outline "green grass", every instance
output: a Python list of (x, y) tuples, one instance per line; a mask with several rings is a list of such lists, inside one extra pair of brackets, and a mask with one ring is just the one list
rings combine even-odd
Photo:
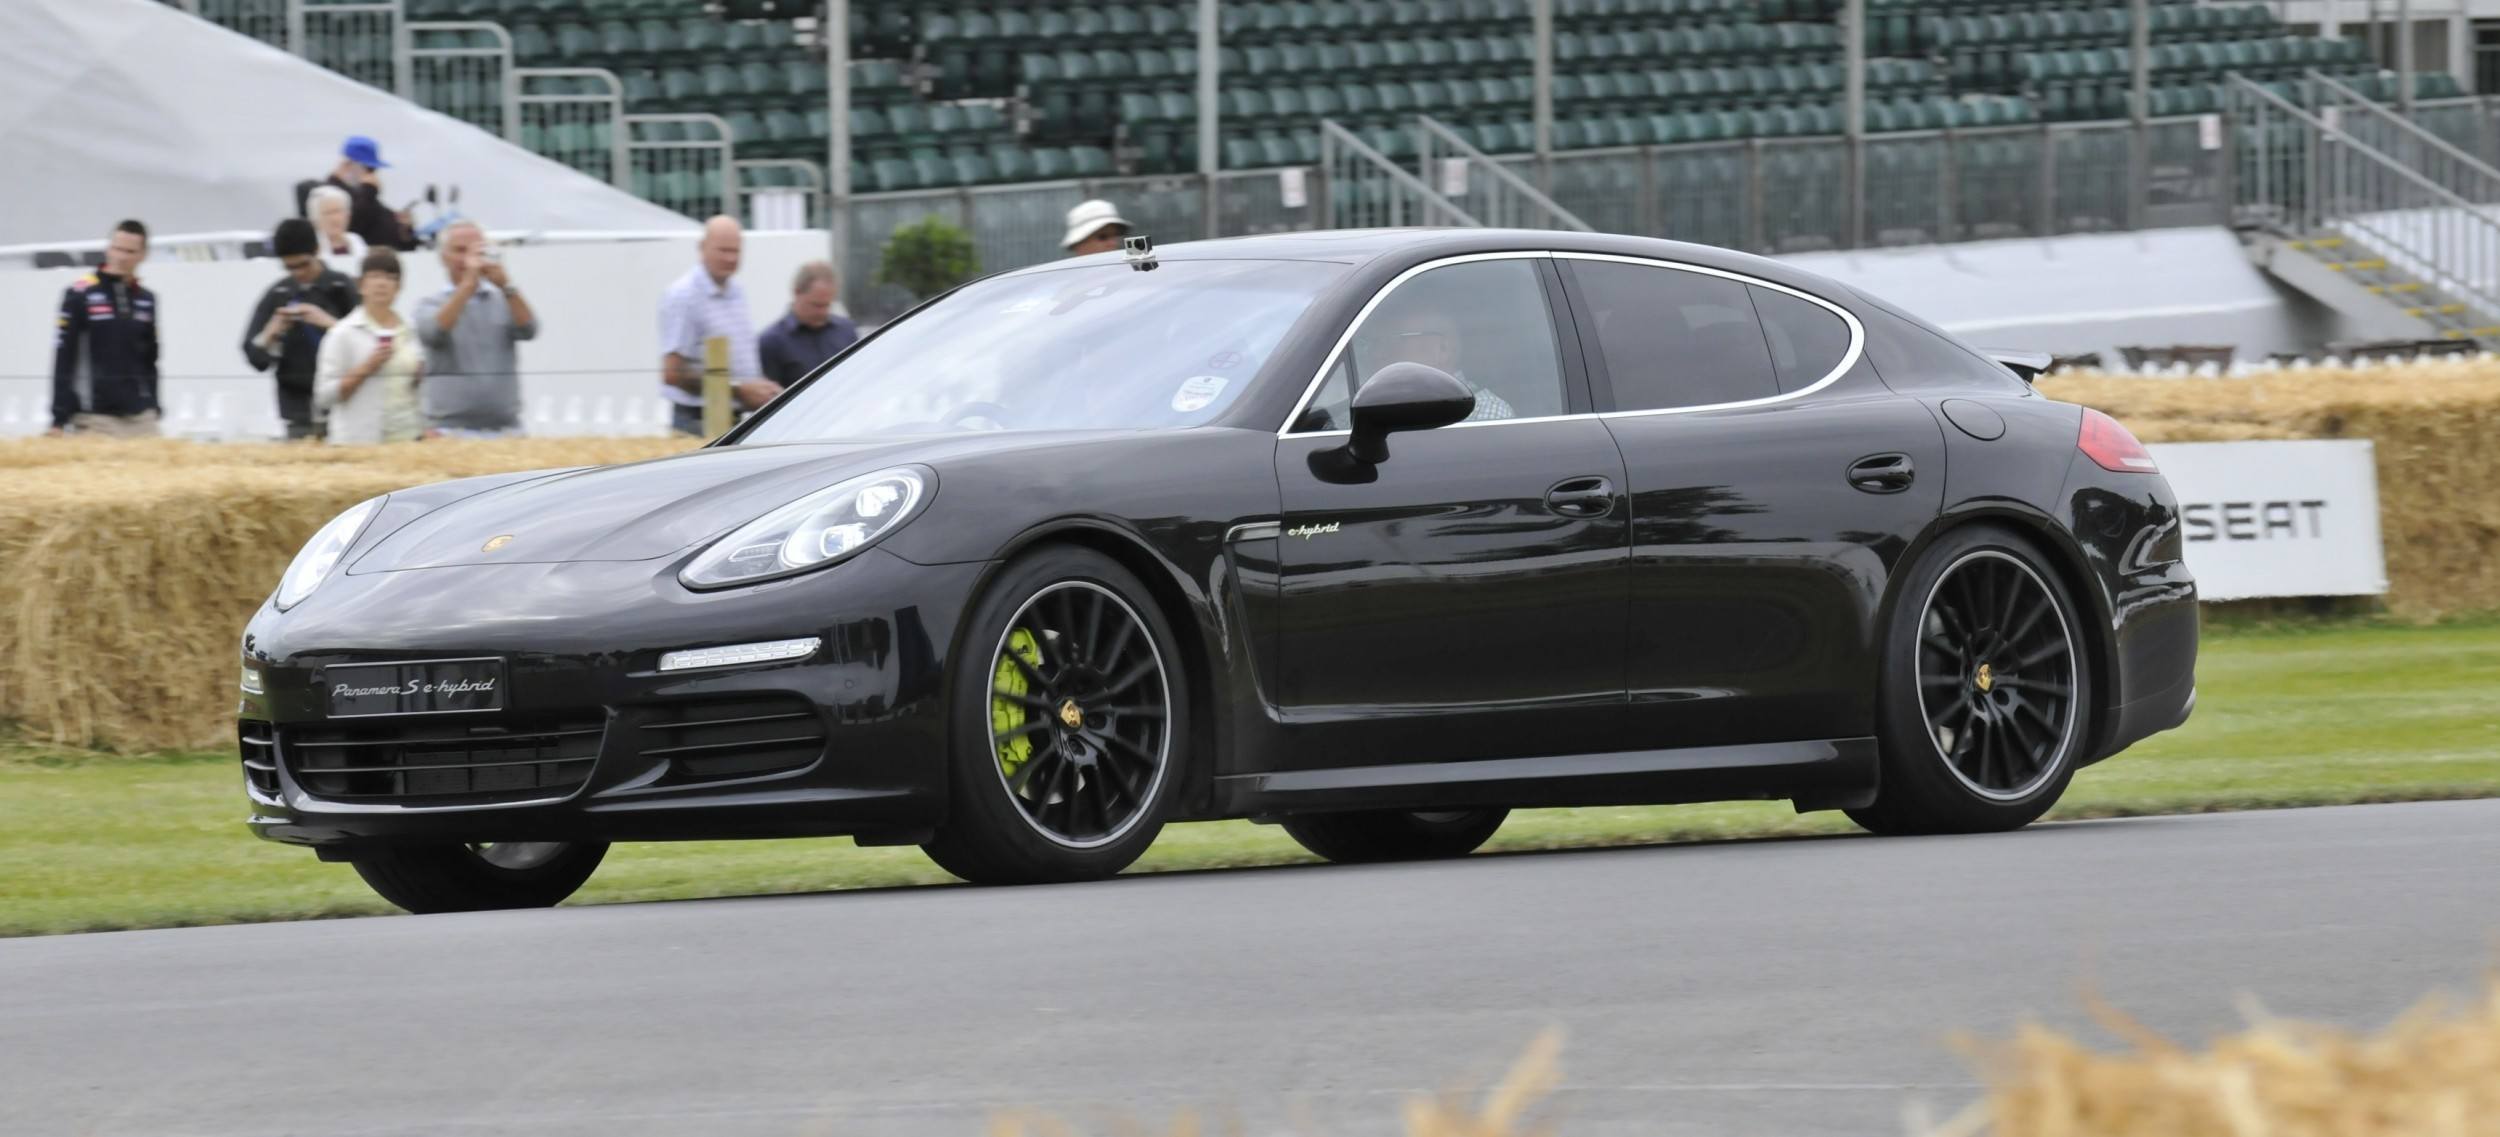
[[(2472, 796), (2500, 796), (2500, 622), (2425, 627), (2236, 623), (2208, 636), (2200, 667), (2201, 705), (2192, 723), (2081, 773), (2054, 817), (2080, 817)], [(18, 750), (0, 759), (0, 935), (350, 915), (390, 911), (343, 865), (318, 863), (307, 851), (260, 842), (244, 832), (240, 776), (229, 754), (113, 758)], [(950, 879), (912, 848), (854, 848), (844, 840), (620, 845), (575, 902), (590, 903), (935, 883)], [(1545, 810), (1517, 814), (1488, 847), (1522, 849), (1843, 832), (1851, 827), (1839, 814), (1796, 815), (1783, 803), (1750, 802), (1690, 806)], [(1139, 865), (1144, 872), (1310, 860), (1276, 828), (1227, 822), (1173, 826)]]

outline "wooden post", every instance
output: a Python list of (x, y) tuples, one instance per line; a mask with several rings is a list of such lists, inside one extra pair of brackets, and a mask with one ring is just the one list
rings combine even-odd
[(704, 366), (702, 383), (704, 435), (708, 438), (716, 438), (727, 432), (734, 423), (734, 409), (730, 381), (730, 349), (728, 337), (715, 336), (704, 340)]

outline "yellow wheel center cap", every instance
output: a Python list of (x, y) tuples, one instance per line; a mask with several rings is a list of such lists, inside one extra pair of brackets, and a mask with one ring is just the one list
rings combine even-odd
[(1064, 701), (1058, 712), (1061, 723), (1070, 730), (1082, 728), (1084, 720), (1082, 708), (1072, 699)]
[(1983, 662), (1978, 665), (1974, 677), (1975, 686), (1982, 692), (1992, 691), (1995, 679), (1990, 663)]

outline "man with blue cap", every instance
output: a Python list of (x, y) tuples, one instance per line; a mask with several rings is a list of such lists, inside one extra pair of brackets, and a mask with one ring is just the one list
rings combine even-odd
[[(349, 230), (362, 238), (369, 247), (410, 251), (419, 247), (406, 211), (394, 211), (382, 203), (379, 170), (388, 168), (374, 139), (361, 135), (348, 137), (342, 145), (341, 160), (326, 181), (347, 193), (351, 200)], [(306, 200), (312, 188), (320, 183), (308, 181), (297, 185), (298, 216), (305, 215)]]

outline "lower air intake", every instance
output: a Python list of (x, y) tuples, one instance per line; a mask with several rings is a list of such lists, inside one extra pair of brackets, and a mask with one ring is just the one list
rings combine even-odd
[(411, 804), (479, 804), (561, 797), (587, 782), (599, 751), (604, 725), (599, 717), (481, 724), (425, 720), (424, 725), (392, 723), (279, 728), (278, 751), (292, 777), (306, 792), (323, 799)]
[(639, 754), (668, 763), (667, 782), (680, 783), (753, 777), (799, 770), (815, 763), (824, 753), (827, 738), (824, 724), (813, 704), (801, 697), (784, 695), (658, 704), (632, 708), (624, 714), (639, 727)]

